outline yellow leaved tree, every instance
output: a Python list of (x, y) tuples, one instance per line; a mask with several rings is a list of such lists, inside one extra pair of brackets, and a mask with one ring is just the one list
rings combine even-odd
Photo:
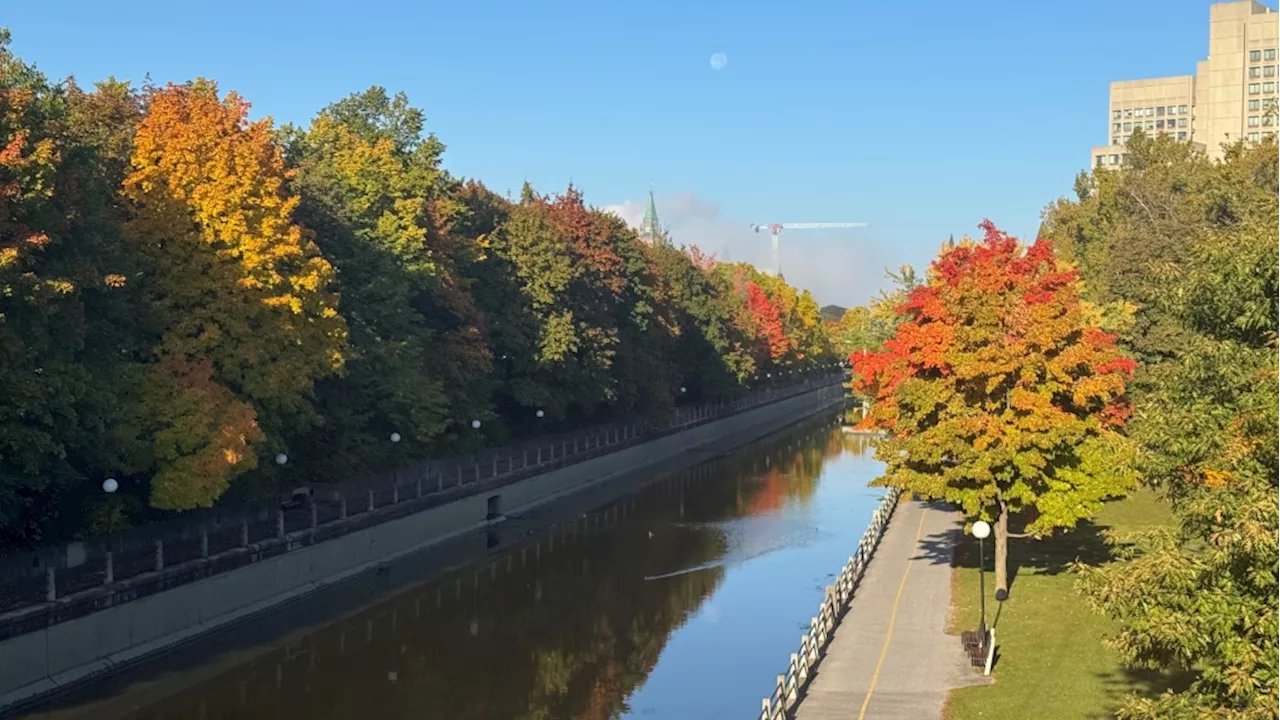
[[(263, 442), (316, 421), (309, 399), (315, 381), (342, 369), (346, 330), (332, 287), (334, 271), (292, 216), (298, 200), (284, 191), (287, 175), (281, 148), (274, 142), (270, 120), (248, 122), (248, 104), (232, 92), (221, 98), (214, 83), (200, 81), (151, 89), (134, 141), (132, 168), (122, 189), (133, 213), (124, 230), (146, 277), (150, 328), (156, 338), (146, 391), (138, 404), (136, 432), (153, 446), (145, 464), (152, 478), (151, 503), (158, 508), (179, 509), (211, 505), (235, 477), (254, 467)], [(172, 412), (175, 401), (185, 412)]]

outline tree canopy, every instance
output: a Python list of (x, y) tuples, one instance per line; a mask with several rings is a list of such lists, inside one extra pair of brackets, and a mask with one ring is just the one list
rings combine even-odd
[(1119, 430), (1130, 412), (1124, 385), (1135, 364), (1116, 350), (1114, 337), (1091, 325), (1080, 301), (1076, 272), (1058, 262), (1051, 243), (1042, 239), (1026, 247), (987, 222), (982, 240), (947, 247), (930, 267), (927, 281), (909, 291), (901, 313), (905, 316), (881, 351), (853, 355), (856, 390), (875, 399), (864, 425), (888, 430), (892, 438), (877, 445), (877, 455), (888, 467), (878, 483), (953, 503), (970, 519), (996, 522), (996, 588), (1007, 589), (1005, 560), (1010, 517), (1016, 516), (1030, 535), (1040, 536), (1072, 526), (1094, 513), (1105, 499), (1125, 494), (1135, 483), (1129, 444)]
[[(810, 366), (834, 359), (818, 304), (809, 294), (745, 265), (720, 264), (694, 247), (644, 242), (619, 217), (591, 206), (577, 186), (546, 195), (527, 185), (513, 202), (443, 168), (444, 143), (427, 131), (426, 116), (405, 97), (377, 86), (334, 102), (304, 125), (275, 128), (269, 119), (250, 120), (248, 101), (208, 80), (138, 88), (112, 78), (88, 90), (70, 80), (54, 84), (9, 50), (7, 34), (0, 41), (0, 373), (0, 538), (9, 549), (126, 526), (178, 511), (268, 493), (296, 480), (340, 480), (431, 457), (624, 416), (665, 417), (677, 403), (732, 397), (777, 368)], [(106, 477), (117, 478), (121, 490), (109, 496), (98, 490)], [(262, 461), (284, 451), (288, 464)]]
[(1099, 279), (1090, 294), (1096, 302), (1128, 305), (1136, 320), (1122, 335), (1122, 342), (1148, 359), (1134, 393), (1137, 412), (1130, 430), (1142, 448), (1138, 458), (1145, 482), (1161, 490), (1172, 504), (1178, 527), (1129, 537), (1111, 536), (1123, 561), (1103, 568), (1079, 567), (1081, 588), (1092, 605), (1123, 623), (1110, 642), (1137, 666), (1193, 674), (1191, 687), (1154, 698), (1129, 697), (1120, 714), (1126, 718), (1274, 718), (1278, 701), (1277, 615), (1278, 489), (1277, 304), (1278, 155), (1275, 140), (1230, 147), (1218, 163), (1164, 138), (1133, 143), (1133, 167), (1080, 178), (1078, 200), (1057, 202), (1046, 215), (1047, 233), (1062, 239), (1085, 276)]

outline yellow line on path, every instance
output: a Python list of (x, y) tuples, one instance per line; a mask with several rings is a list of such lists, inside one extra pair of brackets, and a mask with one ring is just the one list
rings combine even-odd
[[(871, 699), (889, 649), (895, 624), (900, 602), (911, 566), (909, 557), (907, 566), (904, 572), (896, 595), (889, 622), (886, 637), (866, 695), (860, 709), (858, 720), (864, 720)], [(914, 549), (918, 545), (923, 529), (924, 521), (927, 516), (927, 508), (922, 508), (921, 519), (916, 532)]]

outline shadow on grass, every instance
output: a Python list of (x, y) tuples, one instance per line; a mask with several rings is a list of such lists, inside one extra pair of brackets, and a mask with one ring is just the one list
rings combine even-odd
[[(1047, 575), (1058, 575), (1068, 571), (1075, 561), (1097, 566), (1112, 559), (1111, 549), (1102, 534), (1109, 527), (1087, 520), (1079, 523), (1074, 530), (1061, 532), (1045, 539), (1009, 538), (1008, 581), (1011, 595), (1018, 575), (1022, 572)], [(919, 545), (919, 554), (913, 559), (925, 559), (935, 564), (948, 564), (955, 568), (975, 570), (979, 564), (979, 549), (977, 540), (963, 533), (963, 523), (958, 519), (952, 528), (922, 538)], [(988, 574), (994, 572), (994, 540), (989, 539), (983, 542), (983, 563)], [(1023, 523), (1011, 520), (1010, 533), (1023, 532)], [(945, 503), (929, 503), (929, 508), (947, 511), (952, 510)], [(994, 582), (994, 575), (987, 580)]]
[[(1179, 692), (1187, 689), (1195, 678), (1194, 672), (1186, 671), (1170, 672), (1139, 668), (1126, 668), (1120, 671), (1096, 673), (1104, 686), (1109, 703), (1114, 708), (1118, 708), (1129, 694), (1147, 698), (1154, 698), (1168, 690)], [(1088, 716), (1088, 720), (1111, 720), (1115, 717), (1113, 712), (1095, 713)]]

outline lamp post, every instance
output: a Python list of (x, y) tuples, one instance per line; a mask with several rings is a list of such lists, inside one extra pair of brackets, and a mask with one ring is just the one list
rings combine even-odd
[(118, 481), (114, 478), (108, 477), (102, 484), (103, 491), (109, 494), (114, 493), (118, 490), (119, 486)]
[(980, 606), (980, 623), (978, 629), (978, 647), (982, 655), (986, 655), (988, 633), (986, 624), (985, 601), (985, 565), (984, 540), (990, 535), (991, 527), (987, 522), (979, 520), (973, 524), (971, 531), (974, 537), (978, 539), (979, 549)]

